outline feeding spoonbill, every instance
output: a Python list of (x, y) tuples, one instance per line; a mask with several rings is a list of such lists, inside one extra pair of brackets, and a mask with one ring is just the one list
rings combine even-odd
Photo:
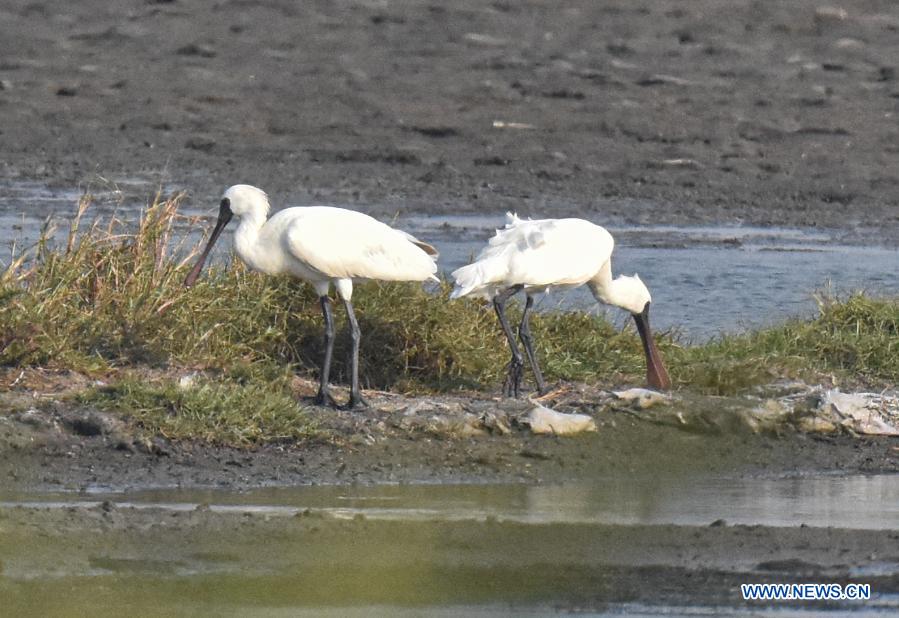
[(664, 389), (671, 387), (669, 378), (651, 333), (649, 322), (650, 293), (638, 276), (612, 278), (610, 262), (615, 240), (606, 229), (581, 219), (524, 220), (507, 212), (507, 225), (492, 238), (473, 263), (452, 272), (456, 284), (450, 298), (473, 295), (491, 299), (503, 331), (511, 348), (512, 358), (504, 385), (504, 395), (518, 397), (523, 371), (523, 359), (505, 313), (505, 302), (522, 289), (526, 295), (526, 302), (518, 332), (534, 374), (538, 389), (543, 394), (546, 387), (533, 347), (528, 321), (533, 304), (533, 294), (551, 288), (573, 288), (587, 283), (597, 301), (627, 310), (632, 314), (641, 337), (647, 364), (647, 381), (653, 388)]
[(431, 246), (362, 213), (334, 207), (319, 206), (285, 208), (267, 220), (270, 206), (267, 196), (261, 189), (248, 185), (234, 185), (226, 190), (222, 198), (217, 222), (205, 248), (185, 280), (185, 286), (191, 286), (196, 281), (213, 246), (232, 216), (240, 217), (240, 222), (234, 234), (234, 244), (237, 255), (252, 269), (269, 274), (289, 274), (311, 283), (319, 296), (325, 325), (324, 334), (325, 351), (320, 376), (320, 388), (316, 398), (318, 404), (336, 405), (329, 391), (329, 375), (335, 335), (330, 301), (328, 295), (332, 282), (346, 309), (352, 342), (350, 408), (367, 406), (360, 392), (358, 374), (360, 332), (351, 301), (354, 280), (414, 281), (435, 280), (437, 251)]

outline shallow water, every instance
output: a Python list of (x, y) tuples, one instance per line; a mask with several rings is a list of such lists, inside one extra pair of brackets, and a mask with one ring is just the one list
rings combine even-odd
[(565, 523), (574, 524), (661, 525), (703, 526), (720, 519), (736, 525), (840, 527), (854, 529), (899, 530), (899, 475), (834, 476), (771, 478), (696, 478), (632, 477), (597, 479), (591, 482), (559, 485), (513, 485), (505, 484), (272, 487), (248, 491), (161, 489), (119, 493), (100, 487), (78, 494), (5, 495), (0, 491), (0, 507), (61, 508), (68, 506), (93, 507), (107, 500), (124, 507), (190, 511), (202, 504), (217, 512), (248, 512), (288, 517), (309, 509), (347, 520), (360, 515), (370, 519), (413, 521), (439, 520), (452, 521), (495, 519), (536, 525)]
[[(0, 592), (27, 616), (71, 612), (81, 615), (119, 615), (123, 606), (135, 615), (326, 616), (458, 616), (546, 615), (581, 607), (570, 599), (584, 599), (579, 615), (816, 615), (799, 606), (743, 609), (726, 586), (715, 594), (724, 607), (705, 602), (701, 584), (692, 583), (680, 564), (697, 551), (711, 551), (709, 572), (715, 574), (716, 548), (695, 549), (692, 530), (706, 530), (718, 520), (752, 527), (734, 533), (752, 539), (752, 529), (807, 526), (891, 531), (899, 528), (899, 474), (768, 478), (669, 478), (624, 476), (558, 486), (456, 485), (331, 486), (259, 489), (247, 492), (165, 489), (126, 493), (99, 488), (80, 494), (0, 495), (0, 532), (4, 530), (2, 510), (19, 509), (33, 513), (60, 510), (64, 541), (34, 537), (33, 543), (8, 545), (0, 533)], [(696, 586), (697, 602), (676, 605), (596, 601), (621, 596), (607, 588), (643, 580), (642, 565), (655, 565), (646, 577), (658, 577), (661, 568), (668, 586)], [(659, 552), (658, 558), (635, 555), (632, 567), (627, 548), (616, 548), (621, 532), (603, 526), (685, 525), (636, 551)], [(884, 547), (885, 554), (849, 568), (850, 579), (899, 575), (899, 558)], [(875, 599), (851, 607), (868, 615), (899, 611), (899, 597), (879, 593)], [(595, 546), (616, 553), (608, 569), (570, 554), (577, 546)], [(82, 507), (92, 528), (79, 529), (68, 514)], [(738, 569), (736, 576), (752, 583), (754, 558)], [(197, 512), (230, 518), (211, 523)], [(152, 516), (135, 520), (132, 508)]]
[[(780, 322), (790, 317), (815, 315), (815, 291), (827, 288), (838, 295), (861, 289), (878, 296), (899, 293), (899, 251), (873, 246), (840, 245), (837, 233), (819, 230), (721, 226), (715, 227), (607, 226), (617, 240), (612, 262), (615, 274), (640, 274), (653, 295), (652, 321), (656, 328), (676, 330), (699, 341), (723, 333), (732, 333)], [(447, 217), (416, 216), (400, 219), (396, 224), (433, 243), (441, 252), (441, 266), (447, 272), (466, 264), (475, 256), (503, 219), (471, 216)], [(585, 286), (578, 289), (547, 294), (538, 303), (538, 308), (564, 308), (606, 312), (611, 319), (621, 321), (628, 319), (621, 311), (600, 309)]]
[[(862, 289), (876, 295), (899, 294), (899, 251), (881, 247), (843, 244), (838, 230), (763, 228), (747, 226), (688, 227), (608, 225), (618, 244), (613, 258), (613, 271), (624, 274), (639, 273), (653, 293), (652, 321), (656, 329), (673, 329), (692, 339), (701, 340), (723, 333), (732, 333), (776, 323), (790, 317), (815, 315), (814, 292), (828, 286), (836, 294)], [(53, 190), (37, 183), (16, 182), (0, 185), (0, 247), (25, 247), (36, 238), (44, 220), (52, 214), (63, 228), (78, 202), (79, 189)], [(440, 266), (445, 273), (469, 262), (504, 219), (500, 212), (493, 216), (470, 215), (460, 216), (407, 215), (390, 222), (434, 244), (441, 251)], [(94, 214), (131, 219), (147, 203), (128, 196), (151, 195), (155, 188), (145, 178), (115, 178), (91, 189), (96, 196)], [(545, 295), (538, 302), (538, 309), (561, 308), (604, 312), (618, 324), (629, 320), (622, 312), (599, 307), (585, 288)], [(186, 208), (184, 214), (214, 216), (214, 208)], [(226, 255), (229, 242), (220, 242), (219, 255)]]

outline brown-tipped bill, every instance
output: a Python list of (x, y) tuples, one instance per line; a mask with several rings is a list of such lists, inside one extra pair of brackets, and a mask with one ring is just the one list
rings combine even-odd
[(184, 282), (185, 287), (189, 287), (193, 285), (198, 277), (215, 243), (223, 230), (232, 217), (232, 213), (230, 207), (230, 200), (224, 197), (221, 202), (219, 215), (215, 226), (207, 244), (196, 263), (187, 276)]
[(647, 302), (643, 310), (640, 314), (633, 314), (634, 319), (639, 333), (641, 337), (647, 363), (647, 381), (650, 387), (660, 390), (669, 390), (671, 383), (668, 374), (652, 336), (649, 320), (649, 311), (650, 303)]

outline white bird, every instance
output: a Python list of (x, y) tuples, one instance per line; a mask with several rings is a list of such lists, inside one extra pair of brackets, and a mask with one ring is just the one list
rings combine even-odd
[(359, 390), (358, 369), (360, 332), (351, 301), (354, 280), (414, 281), (435, 280), (437, 251), (430, 245), (362, 213), (339, 208), (322, 206), (285, 208), (267, 220), (270, 207), (267, 196), (261, 189), (248, 185), (234, 185), (226, 190), (221, 200), (218, 219), (207, 245), (185, 280), (185, 286), (191, 286), (196, 281), (213, 246), (233, 215), (241, 219), (234, 235), (234, 246), (237, 254), (251, 269), (270, 274), (289, 274), (311, 283), (319, 296), (325, 325), (324, 339), (325, 350), (320, 377), (320, 388), (315, 400), (320, 405), (336, 405), (329, 390), (329, 375), (335, 332), (328, 293), (332, 282), (346, 309), (352, 342), (350, 408), (368, 406)]
[(563, 219), (523, 220), (511, 213), (507, 213), (507, 225), (498, 231), (473, 263), (451, 273), (456, 283), (450, 298), (472, 295), (491, 299), (512, 351), (512, 358), (504, 387), (504, 395), (518, 397), (523, 371), (523, 359), (505, 314), (505, 303), (512, 296), (522, 290), (526, 293), (526, 302), (518, 333), (534, 373), (539, 392), (545, 393), (546, 386), (534, 353), (528, 320), (533, 304), (533, 294), (552, 288), (571, 288), (587, 284), (597, 301), (625, 309), (633, 315), (642, 341), (647, 363), (647, 381), (653, 388), (664, 389), (670, 388), (670, 380), (651, 334), (649, 322), (650, 293), (638, 276), (612, 278), (610, 262), (615, 240), (607, 230), (585, 220), (573, 218)]

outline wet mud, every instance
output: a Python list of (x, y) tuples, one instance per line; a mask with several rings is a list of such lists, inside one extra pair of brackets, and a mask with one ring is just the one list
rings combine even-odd
[[(573, 524), (533, 525), (497, 520), (398, 522), (334, 517), (310, 511), (291, 516), (211, 512), (202, 506), (187, 512), (140, 510), (104, 503), (92, 508), (42, 509), (0, 509), (0, 554), (3, 560), (0, 588), (6, 609), (20, 615), (68, 615), (86, 608), (93, 615), (111, 615), (124, 607), (166, 615), (269, 615), (352, 607), (390, 616), (398, 606), (426, 613), (431, 608), (488, 606), (488, 616), (539, 610), (539, 613), (610, 610), (625, 604), (663, 605), (675, 613), (701, 605), (717, 607), (719, 615), (730, 614), (728, 608), (764, 608), (764, 604), (743, 603), (739, 596), (740, 583), (807, 582), (869, 583), (881, 610), (888, 612), (899, 584), (896, 574), (858, 568), (878, 560), (887, 565), (899, 559), (899, 535), (890, 531), (863, 531), (833, 528), (736, 526), (719, 521), (707, 526), (628, 526)], [(861, 602), (815, 603), (816, 608), (864, 609)]]
[(776, 3), (699, 1), (675, 6), (650, 2), (480, 3), (316, 3), (224, 1), (207, 8), (180, 2), (48, 2), (7, 2), (0, 11), (0, 178), (83, 186), (138, 177), (189, 190), (198, 206), (208, 205), (226, 186), (242, 180), (268, 189), (276, 205), (318, 202), (351, 205), (385, 215), (403, 211), (500, 213), (507, 209), (538, 215), (586, 214), (597, 220), (637, 223), (741, 223), (856, 228), (858, 240), (895, 244), (898, 238), (899, 152), (895, 144), (897, 9), (891, 1), (865, 0), (833, 7), (800, 0)]
[(621, 474), (769, 475), (827, 473), (875, 473), (899, 471), (899, 443), (895, 437), (858, 435), (851, 427), (824, 417), (814, 408), (789, 410), (775, 399), (683, 396), (668, 402), (620, 401), (608, 391), (582, 385), (564, 385), (539, 402), (561, 412), (588, 414), (594, 418), (597, 431), (571, 436), (533, 434), (526, 418), (536, 404), (530, 400), (507, 400), (483, 394), (411, 397), (374, 391), (365, 393), (373, 407), (360, 411), (308, 408), (319, 437), (301, 442), (272, 443), (252, 448), (237, 448), (196, 441), (174, 441), (147, 432), (125, 418), (63, 400), (33, 406), (34, 394), (5, 400), (10, 411), (0, 417), (0, 475), (7, 491), (88, 491), (106, 488), (120, 490), (160, 487), (224, 487), (238, 490), (269, 485), (344, 483), (574, 482)]
[[(819, 583), (870, 584), (873, 601), (800, 604), (803, 608), (893, 612), (899, 592), (899, 539), (892, 522), (895, 485), (871, 483), (856, 498), (835, 491), (823, 478), (895, 474), (899, 469), (898, 439), (807, 425), (808, 417), (771, 404), (783, 385), (751, 398), (700, 398), (685, 393), (668, 402), (645, 397), (627, 401), (584, 385), (565, 385), (540, 403), (565, 412), (589, 413), (597, 430), (573, 436), (535, 435), (525, 421), (534, 402), (504, 400), (481, 393), (424, 398), (366, 391), (373, 408), (364, 411), (310, 409), (321, 434), (315, 439), (242, 449), (149, 435), (127, 418), (62, 401), (37, 403), (33, 394), (19, 392), (0, 421), (0, 598), (18, 615), (102, 615), (129, 606), (136, 614), (269, 616), (356, 612), (382, 614), (461, 612), (481, 614), (644, 611), (652, 613), (714, 608), (717, 616), (762, 609), (740, 597), (740, 583)], [(424, 508), (410, 518), (389, 495), (378, 501), (383, 485), (441, 490), (457, 483), (481, 486), (484, 492), (461, 490), (461, 512)], [(348, 489), (353, 498), (343, 503), (333, 497), (286, 507), (256, 492), (328, 484)], [(724, 489), (741, 479), (767, 482), (758, 501), (768, 520), (748, 500), (746, 512), (716, 508), (717, 500), (733, 508), (741, 492), (695, 492), (711, 480)], [(673, 492), (698, 496), (695, 504), (681, 502), (690, 518), (645, 521), (655, 503)], [(636, 510), (637, 519), (594, 518), (590, 500)], [(798, 492), (795, 509), (772, 507), (780, 479)], [(527, 506), (523, 514), (490, 513), (492, 503)], [(865, 501), (854, 517), (853, 500)], [(172, 507), (153, 504), (179, 499)]]

